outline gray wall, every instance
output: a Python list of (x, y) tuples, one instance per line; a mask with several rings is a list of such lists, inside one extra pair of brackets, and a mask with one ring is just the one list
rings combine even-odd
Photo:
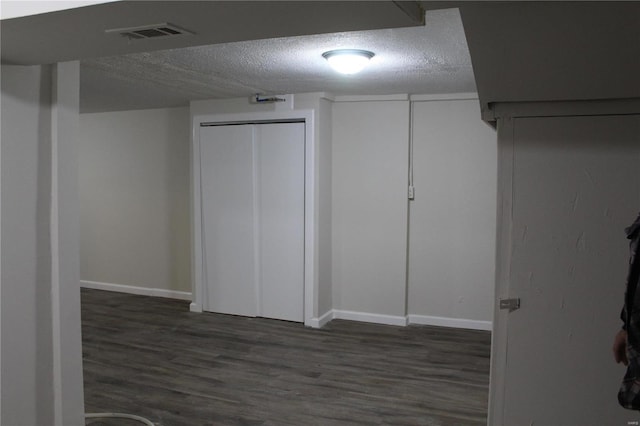
[(51, 71), (50, 67), (2, 67), (2, 178), (2, 289), (2, 424), (42, 424), (53, 419), (53, 401), (51, 303), (50, 285), (51, 281), (51, 253), (49, 229), (51, 150)]
[(2, 331), (1, 370), (2, 424), (13, 425), (84, 425), (78, 266), (76, 178), (77, 130), (79, 79), (79, 66), (78, 62), (32, 67), (2, 66), (1, 225), (1, 323)]
[(499, 221), (497, 293), (499, 297), (517, 297), (521, 299), (521, 308), (513, 312), (502, 310), (496, 312), (492, 362), (490, 424), (503, 425), (527, 424), (600, 425), (628, 424), (639, 419), (638, 413), (621, 408), (617, 402), (617, 393), (624, 371), (623, 365), (615, 365), (611, 349), (614, 335), (620, 327), (619, 313), (622, 306), (629, 252), (624, 228), (632, 223), (640, 207), (640, 178), (637, 172), (640, 165), (640, 115), (597, 115), (597, 109), (584, 117), (569, 105), (562, 114), (567, 116), (547, 117), (551, 112), (535, 105), (521, 117), (512, 118), (513, 110), (499, 121)]

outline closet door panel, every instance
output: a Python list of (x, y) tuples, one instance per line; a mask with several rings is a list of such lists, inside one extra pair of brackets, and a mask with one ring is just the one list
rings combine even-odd
[(259, 278), (261, 316), (303, 322), (304, 254), (304, 189), (305, 127), (304, 123), (258, 124), (256, 149), (258, 173), (259, 239), (260, 243)]
[(205, 284), (205, 309), (209, 311), (249, 316), (256, 316), (257, 305), (256, 294), (254, 227), (254, 189), (253, 126), (247, 125), (225, 126), (202, 127), (200, 136), (203, 246), (203, 253)]

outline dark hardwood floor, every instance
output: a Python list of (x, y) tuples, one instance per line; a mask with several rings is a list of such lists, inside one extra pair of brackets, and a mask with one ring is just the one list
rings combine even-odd
[[(486, 424), (489, 373), (490, 333), (425, 326), (396, 327), (335, 320), (319, 330), (307, 328), (300, 324), (274, 320), (189, 312), (187, 302), (174, 300), (82, 289), (82, 312), (85, 400), (86, 412), (120, 412), (144, 416), (159, 426), (236, 425), (414, 425), (437, 426)], [(136, 421), (109, 420), (90, 423), (94, 425), (140, 425)]]

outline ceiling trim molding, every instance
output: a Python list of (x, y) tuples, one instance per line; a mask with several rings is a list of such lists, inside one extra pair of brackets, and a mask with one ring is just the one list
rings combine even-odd
[(413, 22), (421, 25), (425, 25), (425, 11), (419, 3), (415, 1), (393, 1), (393, 3), (405, 13)]
[(486, 116), (482, 117), (485, 119), (489, 118), (493, 121), (499, 119), (534, 117), (586, 116), (603, 115), (631, 115), (640, 114), (640, 98), (627, 98), (623, 99), (582, 100), (574, 101), (510, 102), (502, 102), (490, 103), (488, 111), (490, 117)]
[(434, 101), (457, 100), (479, 100), (478, 93), (474, 92), (467, 92), (463, 93), (427, 94), (410, 95), (410, 101)]
[(335, 96), (333, 102), (361, 102), (384, 101), (409, 101), (409, 94), (394, 94), (392, 95), (351, 95)]

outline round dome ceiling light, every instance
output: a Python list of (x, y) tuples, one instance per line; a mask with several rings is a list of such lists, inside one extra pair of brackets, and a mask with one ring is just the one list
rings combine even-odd
[(332, 68), (338, 72), (345, 74), (355, 74), (361, 71), (368, 64), (370, 59), (374, 56), (374, 53), (369, 51), (356, 49), (341, 49), (337, 50), (333, 50), (323, 53), (322, 56), (328, 61)]

